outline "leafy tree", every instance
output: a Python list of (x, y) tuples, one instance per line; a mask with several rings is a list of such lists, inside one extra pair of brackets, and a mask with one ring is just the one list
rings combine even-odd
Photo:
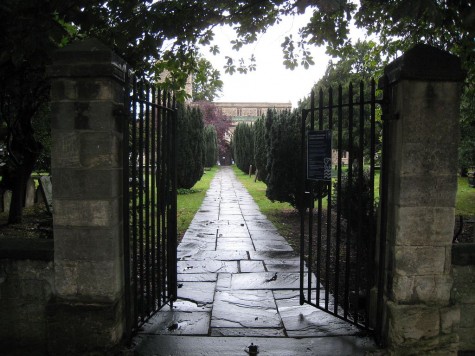
[[(359, 84), (364, 83), (364, 100), (370, 100), (371, 78), (377, 79), (382, 73), (384, 66), (384, 62), (381, 57), (381, 47), (373, 41), (358, 41), (355, 45), (345, 47), (345, 57), (337, 61), (330, 61), (327, 66), (324, 76), (314, 85), (313, 90), (317, 101), (314, 105), (318, 106), (318, 101), (319, 91), (322, 90), (324, 101), (324, 105), (328, 105), (329, 89), (332, 88), (333, 92), (333, 103), (336, 104), (338, 96), (338, 87), (342, 86), (342, 101), (345, 105), (350, 101), (348, 88), (351, 82), (353, 86), (353, 96), (352, 100), (354, 104), (359, 101)], [(342, 120), (342, 147), (345, 151), (349, 151), (349, 131), (348, 108), (344, 106)], [(354, 123), (353, 134), (354, 140), (351, 146), (357, 151), (359, 132), (357, 121), (357, 116), (354, 116)], [(381, 126), (377, 126), (376, 135), (376, 149), (381, 150)], [(310, 97), (306, 97), (299, 104), (299, 108), (310, 108)], [(365, 125), (365, 133), (364, 131), (365, 142), (369, 142), (371, 133), (369, 123)], [(333, 144), (335, 148), (338, 144), (338, 132), (334, 128), (333, 133)], [(376, 121), (381, 123), (381, 108), (377, 106), (376, 117)], [(368, 106), (365, 109), (365, 117), (369, 117), (370, 115)], [(370, 153), (367, 147), (364, 156), (369, 157)], [(325, 126), (327, 122), (325, 118)]]
[(254, 142), (253, 131), (252, 126), (245, 123), (239, 123), (236, 127), (233, 136), (233, 153), (235, 162), (238, 168), (244, 172), (248, 173), (251, 165), (254, 165)]
[(475, 166), (475, 152), (473, 148), (475, 140), (475, 106), (470, 103), (474, 103), (475, 67), (475, 9), (471, 1), (439, 1), (415, 0), (379, 1), (363, 0), (355, 16), (358, 26), (366, 28), (369, 34), (377, 35), (385, 53), (390, 57), (418, 43), (426, 43), (457, 55), (461, 58), (463, 67), (468, 71), (462, 96), (460, 125), (461, 129), (461, 138), (459, 154), (459, 164), (462, 171), (471, 166)]
[(403, 51), (417, 43), (426, 43), (449, 51), (460, 56), (467, 67), (473, 66), (475, 44), (473, 40), (475, 32), (475, 10), (469, 1), (452, 1), (400, 0), (387, 2), (379, 1), (363, 0), (355, 15), (357, 25), (366, 29), (369, 34), (376, 34), (385, 51), (391, 56), (395, 55), (398, 51)]
[(461, 169), (461, 174), (465, 176), (468, 169), (475, 170), (475, 90), (475, 83), (468, 83), (463, 95), (461, 105), (461, 113), (460, 128), (461, 134), (459, 150), (459, 165)]
[(251, 4), (238, 2), (202, 1), (141, 1), (101, 0), (97, 1), (83, 0), (61, 1), (35, 0), (5, 0), (0, 6), (0, 101), (0, 120), (7, 156), (2, 175), (2, 189), (11, 189), (13, 193), (9, 219), (10, 223), (20, 222), (24, 186), (33, 169), (42, 149), (42, 145), (35, 136), (32, 121), (36, 113), (49, 99), (49, 87), (45, 75), (45, 69), (54, 50), (76, 39), (88, 36), (96, 37), (113, 47), (135, 70), (137, 75), (160, 76), (166, 66), (171, 75), (166, 82), (167, 87), (183, 88), (189, 73), (196, 71), (198, 60), (198, 46), (210, 42), (213, 27), (220, 24), (229, 24), (237, 27), (241, 36), (251, 39), (246, 33), (257, 33), (275, 21), (278, 13), (273, 2)]
[(51, 129), (51, 109), (49, 104), (46, 104), (39, 108), (32, 120), (32, 125), (34, 132), (34, 136), (37, 141), (42, 145), (42, 149), (36, 162), (35, 166), (35, 170), (43, 172), (51, 172), (51, 148), (52, 144)]
[(212, 102), (222, 91), (223, 83), (220, 77), (220, 72), (216, 69), (213, 68), (211, 62), (210, 62), (204, 58), (200, 58), (197, 64), (197, 68), (193, 74), (193, 86), (192, 101), (207, 101)]
[(266, 155), (266, 173), (267, 171), (266, 180), (266, 185), (268, 181), (268, 176), (271, 170), (273, 162), (272, 139), (272, 129), (275, 118), (277, 115), (277, 111), (274, 109), (268, 109), (267, 113), (265, 117), (265, 133)]
[(218, 156), (217, 143), (217, 136), (215, 127), (211, 125), (206, 125), (204, 129), (204, 167), (212, 167), (216, 164)]
[(217, 135), (218, 149), (219, 157), (226, 156), (230, 149), (227, 137), (229, 131), (232, 124), (231, 118), (223, 114), (220, 108), (219, 108), (214, 104), (210, 102), (206, 101), (199, 101), (194, 103), (191, 105), (198, 107), (202, 111), (204, 123), (207, 125), (211, 125), (215, 127)]
[[(359, 228), (361, 232), (360, 238), (369, 244), (370, 231), (370, 227), (375, 225), (376, 208), (377, 202), (371, 200), (372, 196), (373, 187), (371, 187), (371, 176), (369, 170), (365, 169), (360, 178), (359, 174), (353, 174), (350, 182), (348, 172), (342, 172), (341, 186), (341, 190), (338, 191), (336, 182), (333, 183), (334, 191), (334, 195), (332, 199), (332, 205), (336, 212), (338, 196), (340, 193), (341, 205), (341, 215), (346, 220), (347, 232), (356, 238)], [(357, 166), (353, 166), (353, 171), (357, 172)], [(359, 185), (361, 179), (361, 188)]]
[(204, 131), (204, 127), (201, 110), (195, 108), (185, 107), (184, 104), (179, 104), (177, 110), (178, 110), (177, 117), (177, 184), (178, 188), (190, 189), (201, 178), (203, 171), (204, 139), (203, 141)]
[[(239, 50), (242, 46), (256, 41), (259, 34), (280, 20), (283, 15), (302, 13), (309, 7), (314, 11), (309, 23), (300, 29), (298, 37), (286, 36), (282, 42), (283, 62), (289, 69), (299, 65), (306, 67), (314, 63), (307, 46), (327, 44), (332, 54), (344, 57), (342, 50), (352, 43), (348, 39), (350, 21), (355, 17), (358, 25), (379, 36), (384, 50), (390, 57), (416, 42), (426, 42), (448, 50), (462, 57), (465, 66), (469, 72), (467, 83), (473, 83), (474, 72), (474, 12), (472, 4), (465, 1), (396, 0), (392, 1), (362, 0), (360, 7), (349, 0), (303, 0), (281, 1), (268, 0), (258, 1), (174, 0), (154, 1), (128, 0), (82, 0), (60, 1), (36, 0), (4, 0), (0, 6), (0, 126), (5, 129), (5, 140), (8, 153), (8, 163), (2, 175), (3, 187), (14, 190), (9, 222), (18, 222), (21, 218), (22, 186), (31, 172), (41, 150), (41, 144), (35, 139), (31, 123), (38, 108), (48, 100), (49, 89), (45, 76), (45, 69), (52, 51), (78, 38), (95, 37), (110, 45), (135, 69), (136, 73), (157, 80), (166, 69), (170, 74), (163, 85), (168, 88), (184, 88), (189, 74), (197, 71), (199, 60), (199, 47), (210, 43), (217, 26), (230, 24), (236, 31), (237, 36), (232, 42), (234, 49)], [(225, 71), (245, 73), (255, 69), (255, 60), (252, 56), (249, 64), (242, 59), (236, 60), (228, 56)], [(219, 54), (219, 48), (210, 45), (209, 51)]]
[(301, 185), (301, 159), (300, 155), (301, 149), (300, 124), (300, 113), (297, 109), (292, 112), (286, 111), (277, 113), (268, 111), (272, 116), (272, 125), (269, 132), (270, 138), (270, 148), (268, 162), (268, 171), (266, 196), (272, 201), (287, 202), (297, 209), (302, 207), (299, 189)]
[(258, 178), (262, 181), (266, 182), (267, 174), (267, 155), (266, 134), (265, 117), (260, 117), (254, 124), (254, 160), (257, 171)]

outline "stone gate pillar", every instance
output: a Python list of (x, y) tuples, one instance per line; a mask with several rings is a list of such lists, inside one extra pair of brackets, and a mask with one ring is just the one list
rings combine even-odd
[(398, 354), (425, 354), (429, 352), (446, 355), (455, 354), (458, 346), (458, 338), (456, 330), (460, 315), (459, 310), (451, 304), (450, 295), (452, 284), (451, 261), (451, 249), (454, 225), (455, 199), (457, 187), (457, 164), (459, 132), (459, 113), (461, 86), (464, 76), (459, 59), (453, 55), (425, 45), (418, 45), (386, 67), (385, 71), (389, 86), (388, 95), (390, 104), (386, 117), (389, 122), (388, 152), (383, 153), (389, 158), (388, 169), (387, 276), (386, 307), (387, 319), (386, 332), (389, 349)]
[(54, 220), (54, 257), (55, 291), (53, 300), (48, 304), (48, 342), (49, 352), (54, 355), (66, 355), (107, 349), (118, 343), (124, 332), (122, 217), (121, 213), (122, 199), (122, 163), (121, 159), (122, 141), (120, 113), (123, 108), (123, 89), (125, 74), (125, 63), (99, 41), (90, 39), (69, 46), (56, 52), (49, 70), (51, 81), (52, 135), (52, 177)]

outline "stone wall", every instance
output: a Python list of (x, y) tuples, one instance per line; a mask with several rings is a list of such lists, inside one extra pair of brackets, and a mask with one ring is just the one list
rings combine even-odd
[(36, 353), (46, 353), (47, 341), (47, 323), (46, 306), (53, 293), (54, 287), (53, 258), (53, 240), (45, 240), (17, 239), (9, 237), (5, 237), (0, 240), (0, 346), (1, 352), (24, 350), (24, 354), (29, 354), (32, 350)]
[(223, 114), (228, 116), (235, 117), (259, 117), (266, 114), (268, 109), (274, 109), (278, 111), (286, 110), (290, 110), (292, 106), (290, 102), (286, 103), (259, 102), (258, 102), (214, 102), (215, 105), (222, 110)]
[(469, 244), (457, 244), (453, 246), (452, 253), (453, 282), (452, 297), (454, 301), (460, 309), (460, 322), (458, 332), (460, 340), (459, 350), (464, 351), (471, 351), (475, 353), (475, 243)]

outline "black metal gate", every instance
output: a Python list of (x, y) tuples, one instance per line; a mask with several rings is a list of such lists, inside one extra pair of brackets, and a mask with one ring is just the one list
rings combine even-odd
[(124, 142), (123, 164), (124, 170), (124, 202), (123, 211), (124, 241), (126, 318), (127, 338), (134, 333), (163, 306), (176, 300), (177, 290), (177, 253), (176, 238), (177, 234), (176, 161), (176, 116), (175, 99), (169, 93), (160, 91), (145, 82), (134, 78), (127, 83), (126, 106), (129, 110), (123, 136)]
[[(370, 312), (371, 298), (370, 291), (377, 282), (375, 259), (376, 237), (379, 195), (379, 187), (381, 148), (381, 100), (377, 100), (374, 79), (367, 88), (362, 82), (355, 91), (351, 83), (345, 92), (340, 85), (335, 94), (331, 88), (325, 93), (320, 89), (317, 102), (312, 91), (310, 108), (302, 111), (301, 133), (302, 171), (303, 179), (301, 189), (306, 208), (301, 209), (301, 286), (300, 296), (301, 304), (307, 303), (368, 331), (375, 328), (376, 310)], [(308, 275), (317, 277), (316, 282), (309, 277), (305, 282), (305, 265), (308, 270)]]

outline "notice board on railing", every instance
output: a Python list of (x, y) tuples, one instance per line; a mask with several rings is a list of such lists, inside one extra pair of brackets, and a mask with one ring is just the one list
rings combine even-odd
[(332, 173), (332, 164), (331, 149), (332, 144), (331, 139), (332, 135), (330, 130), (313, 130), (307, 132), (307, 179), (314, 181), (331, 181)]

